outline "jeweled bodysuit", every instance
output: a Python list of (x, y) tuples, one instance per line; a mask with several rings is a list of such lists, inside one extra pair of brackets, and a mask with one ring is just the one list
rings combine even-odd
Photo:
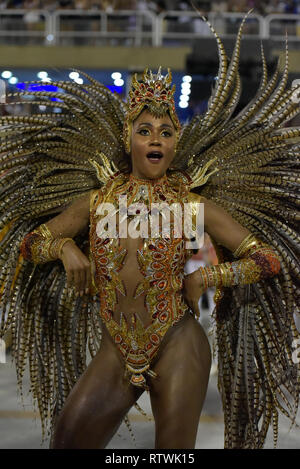
[(189, 308), (182, 295), (184, 265), (191, 256), (193, 251), (186, 249), (186, 238), (184, 232), (181, 237), (174, 236), (174, 219), (171, 219), (169, 236), (141, 238), (101, 237), (97, 233), (97, 224), (100, 218), (99, 207), (104, 203), (111, 203), (118, 208), (119, 197), (127, 195), (127, 205), (143, 202), (148, 208), (153, 203), (183, 203), (200, 201), (200, 197), (189, 192), (190, 181), (184, 174), (176, 173), (176, 177), (164, 177), (151, 181), (139, 179), (131, 175), (118, 174), (101, 189), (92, 192), (91, 203), (90, 247), (95, 271), (95, 283), (100, 296), (100, 314), (114, 342), (124, 358), (127, 372), (131, 375), (130, 382), (135, 385), (145, 385), (145, 374), (154, 375), (150, 368), (150, 363), (158, 350), (164, 336), (170, 327), (181, 319)]

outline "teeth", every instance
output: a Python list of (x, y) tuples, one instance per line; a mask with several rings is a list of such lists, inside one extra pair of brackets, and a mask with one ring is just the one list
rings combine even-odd
[(159, 159), (162, 158), (162, 155), (158, 153), (151, 153), (146, 156), (149, 158)]

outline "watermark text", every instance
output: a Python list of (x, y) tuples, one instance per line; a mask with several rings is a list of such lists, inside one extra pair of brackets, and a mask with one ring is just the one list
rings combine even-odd
[[(131, 204), (127, 207), (127, 196), (123, 195), (119, 197), (119, 205), (117, 209), (113, 203), (103, 203), (99, 205), (96, 212), (97, 216), (101, 217), (96, 226), (96, 232), (99, 238), (125, 238), (130, 237), (135, 239), (140, 237), (145, 238), (168, 238), (172, 237), (185, 239), (187, 249), (199, 249), (203, 246), (204, 240), (204, 204), (200, 203), (175, 203), (169, 204), (164, 202), (160, 203), (152, 203), (150, 208), (145, 204), (140, 202)], [(118, 218), (118, 230), (117, 227), (117, 216)]]

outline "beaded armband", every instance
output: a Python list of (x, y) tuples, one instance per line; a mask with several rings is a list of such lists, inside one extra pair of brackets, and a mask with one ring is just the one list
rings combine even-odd
[(58, 259), (61, 257), (62, 248), (67, 241), (71, 241), (74, 242), (72, 238), (54, 238), (49, 229), (45, 224), (41, 224), (37, 229), (26, 235), (21, 245), (21, 252), (24, 258), (36, 264), (41, 264)]
[(272, 248), (254, 236), (249, 234), (242, 242), (233, 254), (236, 257), (243, 257), (239, 260), (220, 264), (215, 266), (207, 267), (203, 267), (199, 268), (205, 288), (214, 286), (217, 287), (229, 287), (241, 284), (249, 284), (258, 282), (262, 279), (276, 275), (280, 269), (280, 262), (278, 257)]

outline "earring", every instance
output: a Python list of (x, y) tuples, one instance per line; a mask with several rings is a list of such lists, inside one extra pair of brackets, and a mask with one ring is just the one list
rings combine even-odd
[(130, 142), (132, 127), (132, 123), (125, 120), (123, 130), (123, 141), (126, 153), (129, 155), (130, 155), (131, 150), (131, 146)]

